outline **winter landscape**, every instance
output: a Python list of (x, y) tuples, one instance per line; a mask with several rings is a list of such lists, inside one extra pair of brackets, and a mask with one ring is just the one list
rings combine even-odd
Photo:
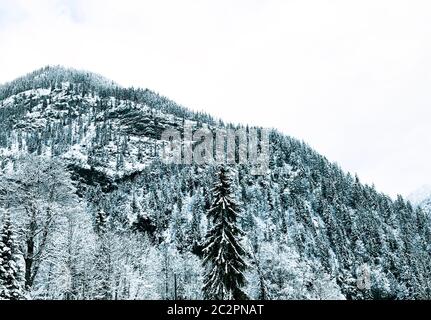
[(289, 300), (431, 300), (431, 140), (429, 136), (431, 68), (431, 3), (421, 0), (303, 1), (269, 0), (141, 0), (0, 0), (0, 300), (43, 301), (110, 300), (141, 300), (139, 308), (150, 300), (170, 304), (167, 314), (177, 315), (177, 305), (188, 303), (203, 314), (205, 308), (192, 303), (236, 303), (240, 307)]
[[(263, 129), (235, 126), (217, 120), (206, 114), (192, 112), (149, 90), (122, 88), (97, 74), (58, 67), (45, 67), (0, 87), (0, 145), (1, 164), (0, 187), (1, 215), (0, 262), (0, 295), (4, 299), (427, 299), (431, 294), (430, 223), (429, 205), (415, 206), (400, 196), (395, 200), (362, 183), (358, 177), (347, 174), (302, 142), (273, 130), (268, 131), (267, 168), (257, 175), (252, 161), (239, 161), (243, 144), (234, 138), (233, 161), (217, 161), (201, 147), (207, 137), (194, 135), (190, 145), (194, 159), (200, 155), (202, 159), (187, 164), (172, 160), (171, 154), (177, 147), (172, 139), (161, 140), (161, 136), (170, 129), (181, 129), (187, 121), (196, 133), (199, 128), (244, 130), (247, 134), (255, 130), (260, 133), (257, 147), (263, 155)], [(188, 148), (186, 140), (180, 140), (180, 154), (184, 157)]]

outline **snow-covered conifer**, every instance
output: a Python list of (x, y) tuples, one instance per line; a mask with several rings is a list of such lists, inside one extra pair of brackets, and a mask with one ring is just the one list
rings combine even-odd
[(4, 214), (5, 216), (3, 226), (0, 236), (0, 300), (19, 300), (24, 298), (23, 282), (20, 275), (19, 266), (16, 254), (16, 246), (13, 228), (10, 218), (10, 214), (8, 211)]
[(247, 264), (245, 260), (246, 252), (241, 245), (241, 241), (243, 234), (242, 230), (237, 225), (240, 208), (235, 198), (230, 173), (226, 167), (220, 166), (218, 169), (216, 180), (213, 190), (213, 202), (207, 214), (212, 226), (207, 233), (203, 251), (205, 256), (203, 261), (206, 271), (204, 278), (204, 283), (203, 290), (205, 298), (218, 300), (229, 299), (246, 299), (247, 296), (242, 289), (246, 281), (243, 272), (247, 269)]

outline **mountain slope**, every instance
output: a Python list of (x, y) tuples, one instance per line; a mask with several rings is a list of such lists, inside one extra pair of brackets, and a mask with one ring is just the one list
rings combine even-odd
[[(0, 87), (0, 151), (2, 176), (12, 180), (18, 171), (24, 171), (29, 154), (46, 161), (52, 158), (68, 168), (79, 199), (75, 209), (80, 212), (86, 233), (80, 236), (89, 244), (72, 248), (89, 261), (97, 256), (100, 221), (107, 221), (110, 245), (106, 248), (115, 259), (110, 259), (109, 285), (102, 286), (118, 298), (172, 298), (175, 291), (185, 298), (200, 298), (201, 246), (208, 224), (205, 214), (210, 202), (214, 168), (210, 165), (167, 165), (160, 161), (163, 147), (167, 142), (161, 139), (161, 133), (168, 128), (181, 129), (185, 121), (190, 121), (195, 129), (204, 126), (211, 128), (233, 128), (202, 113), (194, 113), (149, 90), (120, 88), (112, 82), (94, 74), (56, 67), (47, 67)], [(375, 298), (422, 299), (430, 297), (430, 218), (400, 197), (394, 201), (341, 170), (303, 143), (271, 130), (269, 173), (263, 176), (253, 176), (249, 164), (235, 165), (237, 194), (242, 204), (242, 227), (246, 233), (245, 246), (250, 250), (247, 293), (253, 298), (280, 299), (317, 299), (324, 298), (370, 299)], [(67, 263), (68, 259), (58, 258), (72, 274), (71, 287), (64, 288), (50, 279), (52, 262), (43, 260), (31, 290), (33, 297), (65, 298), (72, 291), (75, 299), (86, 298), (82, 288), (88, 288), (90, 298), (97, 298), (98, 281), (106, 275), (87, 270), (86, 265)], [(179, 288), (172, 288), (173, 273), (179, 277)], [(164, 271), (164, 280), (150, 276)], [(65, 254), (59, 249), (52, 249), (60, 258)], [(64, 241), (66, 236), (59, 234), (54, 241)], [(7, 189), (3, 181), (0, 188)]]
[(431, 186), (429, 185), (425, 185), (423, 186), (408, 196), (408, 200), (414, 205), (418, 205), (424, 201), (431, 197)]
[(409, 194), (408, 200), (415, 206), (422, 209), (424, 213), (429, 215), (430, 217), (431, 215), (431, 186), (427, 185), (422, 187), (415, 192), (410, 195)]

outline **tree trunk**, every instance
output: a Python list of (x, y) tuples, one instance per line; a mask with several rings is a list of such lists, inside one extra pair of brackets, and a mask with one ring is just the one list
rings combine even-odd
[(33, 265), (34, 249), (34, 242), (32, 237), (27, 240), (26, 244), (27, 248), (26, 252), (26, 257), (24, 258), (25, 262), (25, 285), (27, 289), (31, 288), (33, 284), (32, 269)]

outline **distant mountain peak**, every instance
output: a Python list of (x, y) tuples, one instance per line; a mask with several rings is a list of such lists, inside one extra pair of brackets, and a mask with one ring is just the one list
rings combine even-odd
[(86, 83), (93, 87), (103, 88), (120, 87), (117, 83), (99, 74), (93, 72), (66, 67), (58, 65), (48, 65), (27, 74), (7, 83), (0, 85), (0, 99), (4, 99), (20, 92), (32, 89), (45, 88), (50, 84), (54, 85), (57, 83), (71, 82), (72, 83)]
[(419, 205), (428, 199), (430, 199), (431, 197), (431, 185), (424, 185), (418, 189), (410, 194), (407, 198), (413, 205)]

